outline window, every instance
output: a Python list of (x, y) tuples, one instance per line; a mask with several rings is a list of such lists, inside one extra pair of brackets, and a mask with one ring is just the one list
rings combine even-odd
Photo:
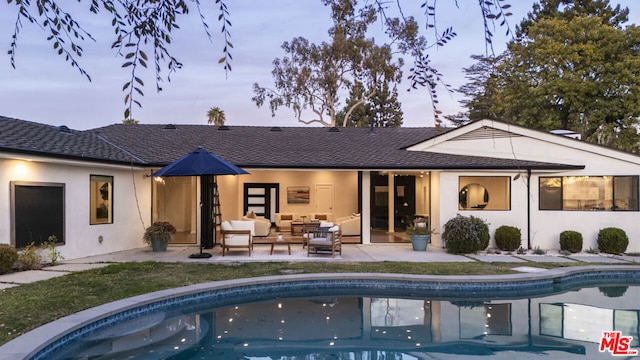
[(101, 224), (108, 224), (113, 223), (113, 176), (91, 175), (90, 178), (90, 225)]
[(510, 210), (510, 177), (504, 176), (485, 177), (483, 176), (461, 176), (459, 179), (459, 195), (458, 199), (459, 210)]
[(569, 176), (565, 177), (541, 177), (539, 181), (539, 210), (580, 210), (585, 211), (589, 210), (608, 211), (638, 211), (638, 176)]
[(55, 236), (57, 240), (56, 244), (64, 244), (64, 233), (65, 189), (64, 184), (50, 183), (11, 182), (11, 206), (13, 210), (11, 214), (12, 230), (11, 228), (12, 242), (16, 248), (23, 248), (32, 243), (37, 246), (48, 241), (49, 236)]

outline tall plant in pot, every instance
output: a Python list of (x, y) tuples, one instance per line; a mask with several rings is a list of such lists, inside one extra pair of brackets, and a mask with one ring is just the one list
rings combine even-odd
[(143, 240), (146, 244), (151, 245), (154, 252), (159, 252), (166, 251), (167, 245), (171, 238), (171, 235), (176, 233), (176, 229), (171, 223), (164, 221), (158, 221), (160, 222), (155, 222), (145, 229)]
[(427, 245), (429, 243), (431, 235), (435, 233), (435, 229), (429, 229), (426, 225), (422, 226), (414, 224), (407, 227), (406, 232), (409, 236), (411, 240), (412, 246), (414, 251), (426, 251)]

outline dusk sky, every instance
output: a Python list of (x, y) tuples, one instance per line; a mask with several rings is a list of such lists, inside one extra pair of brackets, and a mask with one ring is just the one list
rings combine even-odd
[[(228, 125), (301, 126), (290, 109), (282, 107), (273, 118), (268, 107), (258, 108), (251, 100), (254, 81), (267, 88), (273, 85), (271, 74), (273, 60), (285, 56), (281, 44), (300, 35), (315, 43), (328, 40), (327, 30), (331, 25), (329, 10), (318, 0), (275, 0), (269, 1), (227, 0), (231, 20), (232, 69), (227, 75), (217, 61), (222, 55), (222, 38), (213, 1), (202, 2), (214, 39), (213, 43), (208, 40), (194, 8), (189, 16), (180, 20), (181, 29), (174, 33), (172, 52), (183, 64), (183, 68), (171, 76), (171, 82), (164, 81), (162, 92), (156, 94), (153, 67), (139, 74), (145, 80), (144, 97), (138, 97), (144, 107), (134, 107), (132, 117), (143, 123), (206, 124), (208, 108), (216, 106), (224, 110)], [(63, 2), (97, 41), (87, 41), (82, 45), (85, 51), (79, 62), (92, 77), (91, 83), (52, 49), (52, 43), (46, 41), (47, 34), (25, 21), (19, 35), (15, 70), (11, 66), (7, 53), (15, 24), (15, 5), (4, 2), (0, 5), (0, 42), (2, 50), (0, 60), (0, 115), (54, 125), (64, 125), (81, 130), (122, 122), (124, 107), (122, 86), (130, 78), (129, 70), (121, 68), (122, 60), (110, 47), (114, 36), (105, 13), (97, 16), (89, 14), (84, 1), (80, 7), (76, 2)], [(452, 1), (439, 1), (437, 24), (440, 32), (452, 25), (458, 36), (446, 46), (431, 52), (432, 64), (444, 74), (446, 82), (454, 89), (465, 83), (462, 69), (472, 64), (471, 55), (485, 53), (482, 19), (476, 0), (459, 0), (460, 8), (456, 8)], [(404, 83), (398, 87), (404, 116), (404, 127), (434, 126), (432, 107), (425, 89), (407, 91), (408, 84)], [(509, 0), (514, 15), (508, 18), (512, 30), (524, 18), (534, 2), (530, 0)], [(458, 103), (459, 95), (446, 93), (442, 88), (439, 96), (444, 114), (454, 114), (461, 110)], [(640, 5), (637, 0), (623, 0), (610, 3), (630, 7), (630, 23), (640, 24)], [(419, 7), (420, 1), (403, 1), (405, 12), (416, 16), (420, 24), (424, 26), (424, 17)], [(503, 51), (506, 43), (505, 28), (496, 28), (494, 46), (496, 53)], [(412, 62), (405, 57), (404, 79)], [(380, 45), (385, 39), (377, 33), (376, 42)], [(374, 25), (372, 31), (379, 31), (381, 27)]]

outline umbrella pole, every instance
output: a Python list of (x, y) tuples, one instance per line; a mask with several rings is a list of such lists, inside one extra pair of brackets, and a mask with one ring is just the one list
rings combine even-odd
[[(189, 258), (208, 258), (212, 257), (212, 254), (203, 252), (204, 241), (210, 232), (210, 230), (212, 219), (215, 219), (215, 208), (212, 203), (213, 192), (213, 187), (211, 183), (211, 178), (208, 176), (201, 176), (201, 200), (200, 204), (201, 216), (201, 230), (200, 251), (201, 252), (189, 255)], [(213, 237), (214, 246), (215, 244), (215, 236), (216, 231), (214, 222)], [(211, 218), (207, 218), (206, 214), (211, 216)], [(203, 199), (207, 202), (203, 204)]]

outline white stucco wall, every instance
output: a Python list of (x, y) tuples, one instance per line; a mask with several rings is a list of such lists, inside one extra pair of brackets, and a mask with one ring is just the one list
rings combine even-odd
[[(510, 130), (519, 131), (513, 136), (504, 136), (504, 133), (495, 133), (495, 137), (487, 136), (487, 129), (472, 130), (466, 135), (457, 130), (444, 136), (449, 140), (430, 141), (412, 147), (413, 151), (427, 151), (476, 156), (483, 156), (584, 166), (584, 170), (556, 171), (532, 171), (531, 190), (527, 195), (527, 173), (525, 168), (519, 171), (481, 171), (477, 170), (442, 172), (440, 182), (439, 205), (435, 202), (434, 212), (439, 212), (441, 218), (440, 227), (457, 214), (481, 217), (489, 222), (492, 236), (491, 245), (495, 244), (493, 237), (496, 228), (502, 225), (516, 226), (522, 230), (522, 246), (526, 248), (528, 239), (532, 248), (539, 247), (543, 249), (559, 249), (559, 235), (562, 231), (571, 230), (579, 231), (583, 237), (583, 249), (597, 248), (597, 235), (600, 229), (607, 227), (619, 227), (627, 233), (630, 241), (627, 252), (640, 252), (640, 211), (561, 211), (539, 210), (539, 176), (640, 176), (640, 157), (584, 142), (497, 123), (498, 127), (505, 131)], [(511, 211), (490, 210), (490, 205), (484, 210), (458, 210), (458, 180), (460, 176), (511, 176)], [(530, 240), (527, 228), (527, 196), (530, 200)], [(519, 174), (519, 179), (513, 180)]]
[[(472, 172), (458, 171), (456, 172), (440, 172), (440, 199), (438, 212), (440, 216), (440, 223), (437, 225), (440, 233), (442, 233), (444, 225), (449, 219), (453, 218), (458, 214), (465, 216), (474, 216), (484, 219), (489, 225), (490, 232), (492, 236), (490, 243), (490, 247), (495, 247), (493, 236), (495, 229), (503, 225), (514, 226), (520, 228), (523, 236), (522, 247), (527, 247), (527, 237), (526, 233), (527, 223), (527, 215), (526, 200), (527, 194), (526, 185), (522, 176), (519, 180), (511, 181), (511, 210), (489, 210), (491, 206), (487, 206), (488, 209), (482, 210), (459, 210), (458, 202), (459, 186), (459, 176), (504, 176), (512, 178), (513, 173), (509, 172), (502, 172), (480, 173)], [(490, 205), (493, 197), (498, 198), (489, 189), (489, 203)]]
[[(65, 184), (64, 192), (65, 196), (65, 244), (56, 248), (68, 260), (88, 256), (136, 248), (144, 246), (142, 239), (145, 225), (149, 226), (150, 214), (150, 179), (145, 177), (146, 172), (124, 166), (119, 166), (61, 161), (57, 163), (50, 163), (39, 161), (14, 160), (0, 159), (0, 222), (0, 243), (11, 244), (11, 216), (10, 185), (12, 181), (28, 182), (59, 183)], [(90, 225), (89, 204), (90, 175), (114, 176), (113, 191), (113, 224)], [(104, 241), (99, 242), (100, 235)]]

